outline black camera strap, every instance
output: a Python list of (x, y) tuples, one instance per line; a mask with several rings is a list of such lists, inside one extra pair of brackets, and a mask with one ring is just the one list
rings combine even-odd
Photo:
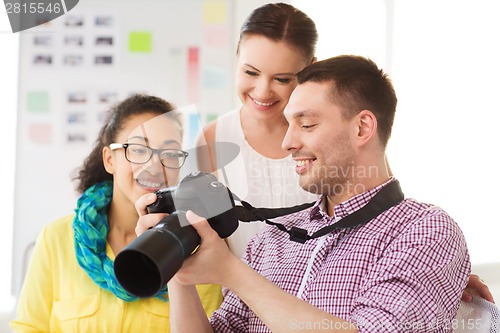
[(315, 202), (284, 208), (271, 209), (269, 208), (254, 208), (248, 203), (240, 200), (243, 206), (236, 206), (238, 219), (244, 222), (248, 222), (258, 220), (263, 221), (270, 225), (273, 225), (290, 235), (290, 240), (295, 241), (300, 243), (304, 243), (308, 240), (323, 236), (337, 229), (345, 229), (354, 227), (365, 224), (385, 211), (401, 202), (404, 198), (399, 182), (396, 180), (385, 186), (363, 207), (333, 224), (320, 229), (311, 235), (308, 234), (307, 230), (295, 227), (288, 229), (282, 224), (270, 221), (268, 219), (293, 213), (313, 206)]

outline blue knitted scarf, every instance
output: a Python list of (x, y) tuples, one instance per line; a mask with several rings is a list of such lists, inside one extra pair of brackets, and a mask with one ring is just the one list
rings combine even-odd
[[(117, 281), (113, 267), (113, 262), (106, 254), (106, 240), (109, 228), (107, 214), (106, 210), (112, 199), (113, 184), (110, 180), (93, 185), (85, 191), (79, 199), (75, 211), (76, 215), (73, 221), (74, 238), (76, 257), (79, 264), (87, 273), (96, 284), (102, 288), (111, 292), (119, 298), (128, 302), (132, 302), (140, 298), (128, 294)], [(154, 296), (163, 301), (167, 301), (167, 286)]]

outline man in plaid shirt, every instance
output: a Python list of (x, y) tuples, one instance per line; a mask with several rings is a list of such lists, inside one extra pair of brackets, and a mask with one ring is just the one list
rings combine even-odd
[[(200, 249), (190, 257), (169, 284), (169, 294), (171, 305), (171, 327), (173, 332), (298, 332), (306, 331), (367, 332), (449, 332), (470, 272), (470, 259), (463, 234), (451, 217), (439, 207), (405, 198), (363, 224), (347, 228), (334, 230), (320, 237), (299, 242), (292, 241), (288, 235), (274, 226), (268, 226), (249, 243), (243, 262), (235, 257), (206, 221), (189, 212), (188, 218), (202, 238)], [(303, 189), (323, 195), (313, 207), (275, 220), (289, 229), (293, 227), (307, 230), (310, 235), (362, 209), (381, 191), (398, 181), (391, 176), (386, 164), (385, 149), (391, 132), (397, 101), (392, 84), (386, 75), (369, 59), (355, 56), (339, 56), (312, 64), (298, 74), (298, 83), (284, 112), (290, 125), (282, 146), (292, 154)], [(220, 308), (207, 320), (194, 286), (201, 283), (217, 283), (225, 286), (225, 298)]]

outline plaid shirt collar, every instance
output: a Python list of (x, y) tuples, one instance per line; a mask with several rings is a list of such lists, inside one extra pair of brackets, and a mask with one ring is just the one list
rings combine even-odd
[(326, 198), (324, 195), (315, 203), (311, 209), (310, 214), (310, 220), (321, 220), (325, 221), (328, 225), (335, 223), (365, 206), (380, 190), (388, 184), (396, 180), (393, 176), (385, 182), (369, 190), (355, 196), (335, 206), (334, 212), (334, 216), (330, 217), (325, 210), (325, 202)]

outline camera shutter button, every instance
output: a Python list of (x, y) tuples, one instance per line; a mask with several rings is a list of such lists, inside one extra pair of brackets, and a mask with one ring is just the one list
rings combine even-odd
[(213, 190), (219, 190), (225, 186), (219, 181), (214, 181), (210, 183), (210, 188)]

